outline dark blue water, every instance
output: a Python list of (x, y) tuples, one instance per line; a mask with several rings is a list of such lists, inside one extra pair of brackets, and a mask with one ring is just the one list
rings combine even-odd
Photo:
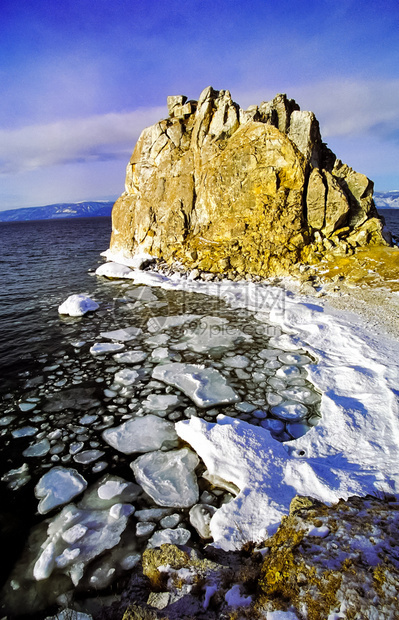
[(399, 209), (378, 209), (379, 214), (383, 216), (385, 220), (386, 226), (391, 232), (394, 238), (394, 240), (397, 244), (399, 241)]
[(0, 223), (0, 387), (14, 384), (20, 372), (28, 372), (30, 363), (40, 351), (45, 352), (56, 350), (62, 340), (64, 323), (59, 319), (57, 307), (70, 294), (84, 292), (92, 294), (98, 289), (98, 280), (87, 273), (101, 263), (100, 253), (109, 246), (111, 227), (111, 218), (84, 218), (77, 220), (57, 220), (11, 223)]

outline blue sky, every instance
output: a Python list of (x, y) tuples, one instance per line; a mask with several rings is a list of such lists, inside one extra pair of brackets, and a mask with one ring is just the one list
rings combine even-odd
[(0, 0), (0, 210), (55, 202), (114, 198), (123, 191), (125, 167), (142, 128), (166, 116), (166, 96), (180, 93), (196, 100), (205, 86), (230, 90), (234, 100), (244, 107), (267, 100), (280, 91), (297, 100), (302, 109), (312, 109), (320, 121), (323, 139), (342, 160), (374, 180), (376, 190), (399, 190), (399, 6), (397, 0), (307, 0), (91, 0)]

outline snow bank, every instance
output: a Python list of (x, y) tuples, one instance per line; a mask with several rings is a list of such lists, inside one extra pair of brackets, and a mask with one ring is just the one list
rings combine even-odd
[(317, 364), (308, 366), (309, 378), (322, 393), (320, 423), (298, 439), (282, 445), (272, 439), (267, 430), (220, 415), (217, 424), (210, 424), (195, 418), (176, 424), (177, 431), (205, 461), (208, 469), (236, 485), (241, 491), (234, 500), (217, 511), (210, 523), (215, 544), (225, 549), (239, 548), (246, 540), (259, 540), (274, 531), (283, 514), (287, 514), (292, 497), (296, 494), (309, 495), (328, 503), (354, 495), (385, 492), (399, 496), (399, 408), (397, 394), (399, 343), (375, 335), (353, 315), (328, 310), (314, 300), (296, 296), (279, 288), (260, 284), (223, 282), (205, 283), (185, 280), (176, 276), (172, 279), (148, 272), (134, 271), (132, 277), (134, 281), (167, 289), (180, 289), (219, 296), (233, 307), (251, 309), (266, 334), (270, 323), (280, 327), (287, 333), (272, 338), (270, 344), (287, 352), (302, 348), (317, 360)]

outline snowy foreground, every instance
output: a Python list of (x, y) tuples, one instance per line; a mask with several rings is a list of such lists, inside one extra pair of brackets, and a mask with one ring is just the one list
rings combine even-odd
[[(236, 498), (218, 510), (211, 519), (210, 528), (215, 545), (227, 550), (238, 549), (248, 540), (260, 541), (274, 532), (295, 494), (308, 495), (327, 503), (333, 503), (351, 496), (381, 493), (399, 494), (399, 410), (397, 395), (399, 343), (378, 338), (369, 332), (366, 325), (357, 325), (355, 316), (335, 316), (316, 303), (272, 287), (256, 284), (224, 282), (208, 283), (189, 281), (176, 276), (171, 279), (151, 272), (122, 270), (121, 276), (131, 278), (134, 283), (171, 289), (183, 289), (221, 297), (234, 307), (253, 310), (256, 321), (279, 325), (285, 333), (270, 340), (269, 344), (287, 352), (302, 348), (317, 359), (317, 363), (308, 367), (309, 378), (322, 394), (321, 405), (322, 420), (304, 436), (285, 444), (275, 441), (267, 430), (223, 415), (218, 416), (216, 424), (194, 417), (176, 424), (176, 431), (202, 458), (210, 475), (234, 484), (240, 491)], [(114, 277), (119, 272), (115, 263), (111, 270)]]
[(31, 537), (27, 553), (10, 578), (5, 599), (11, 610), (19, 609), (21, 588), (27, 595), (23, 614), (33, 603), (44, 608), (47, 595), (53, 589), (52, 602), (71, 587), (101, 590), (139, 563), (143, 552), (166, 543), (192, 546), (209, 544), (224, 551), (240, 550), (247, 541), (262, 543), (275, 533), (296, 495), (309, 496), (330, 505), (352, 496), (392, 494), (399, 498), (399, 408), (397, 396), (399, 342), (377, 337), (353, 315), (328, 311), (321, 303), (268, 284), (230, 281), (200, 282), (176, 274), (171, 277), (110, 262), (100, 267), (97, 274), (112, 278), (113, 313), (105, 311), (88, 296), (76, 296), (67, 305), (74, 317), (80, 304), (94, 313), (68, 324), (81, 338), (70, 341), (70, 350), (52, 360), (44, 357), (42, 374), (25, 382), (30, 395), (18, 402), (18, 413), (10, 407), (0, 421), (1, 433), (16, 445), (23, 442), (25, 463), (1, 478), (15, 493), (34, 476), (38, 513), (45, 516)]

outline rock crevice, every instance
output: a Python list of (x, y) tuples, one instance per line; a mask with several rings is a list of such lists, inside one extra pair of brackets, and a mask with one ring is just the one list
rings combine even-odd
[(114, 205), (111, 250), (131, 258), (134, 254), (147, 253), (171, 263), (178, 262), (186, 268), (221, 273), (268, 275), (289, 273), (297, 262), (316, 262), (327, 251), (350, 254), (357, 246), (386, 243), (382, 234), (383, 224), (374, 206), (372, 181), (340, 161), (322, 141), (318, 122), (313, 112), (301, 111), (295, 101), (280, 93), (271, 101), (243, 110), (232, 99), (229, 91), (208, 87), (202, 92), (198, 101), (188, 101), (184, 95), (168, 97), (169, 117), (142, 131), (127, 168), (125, 191)]

